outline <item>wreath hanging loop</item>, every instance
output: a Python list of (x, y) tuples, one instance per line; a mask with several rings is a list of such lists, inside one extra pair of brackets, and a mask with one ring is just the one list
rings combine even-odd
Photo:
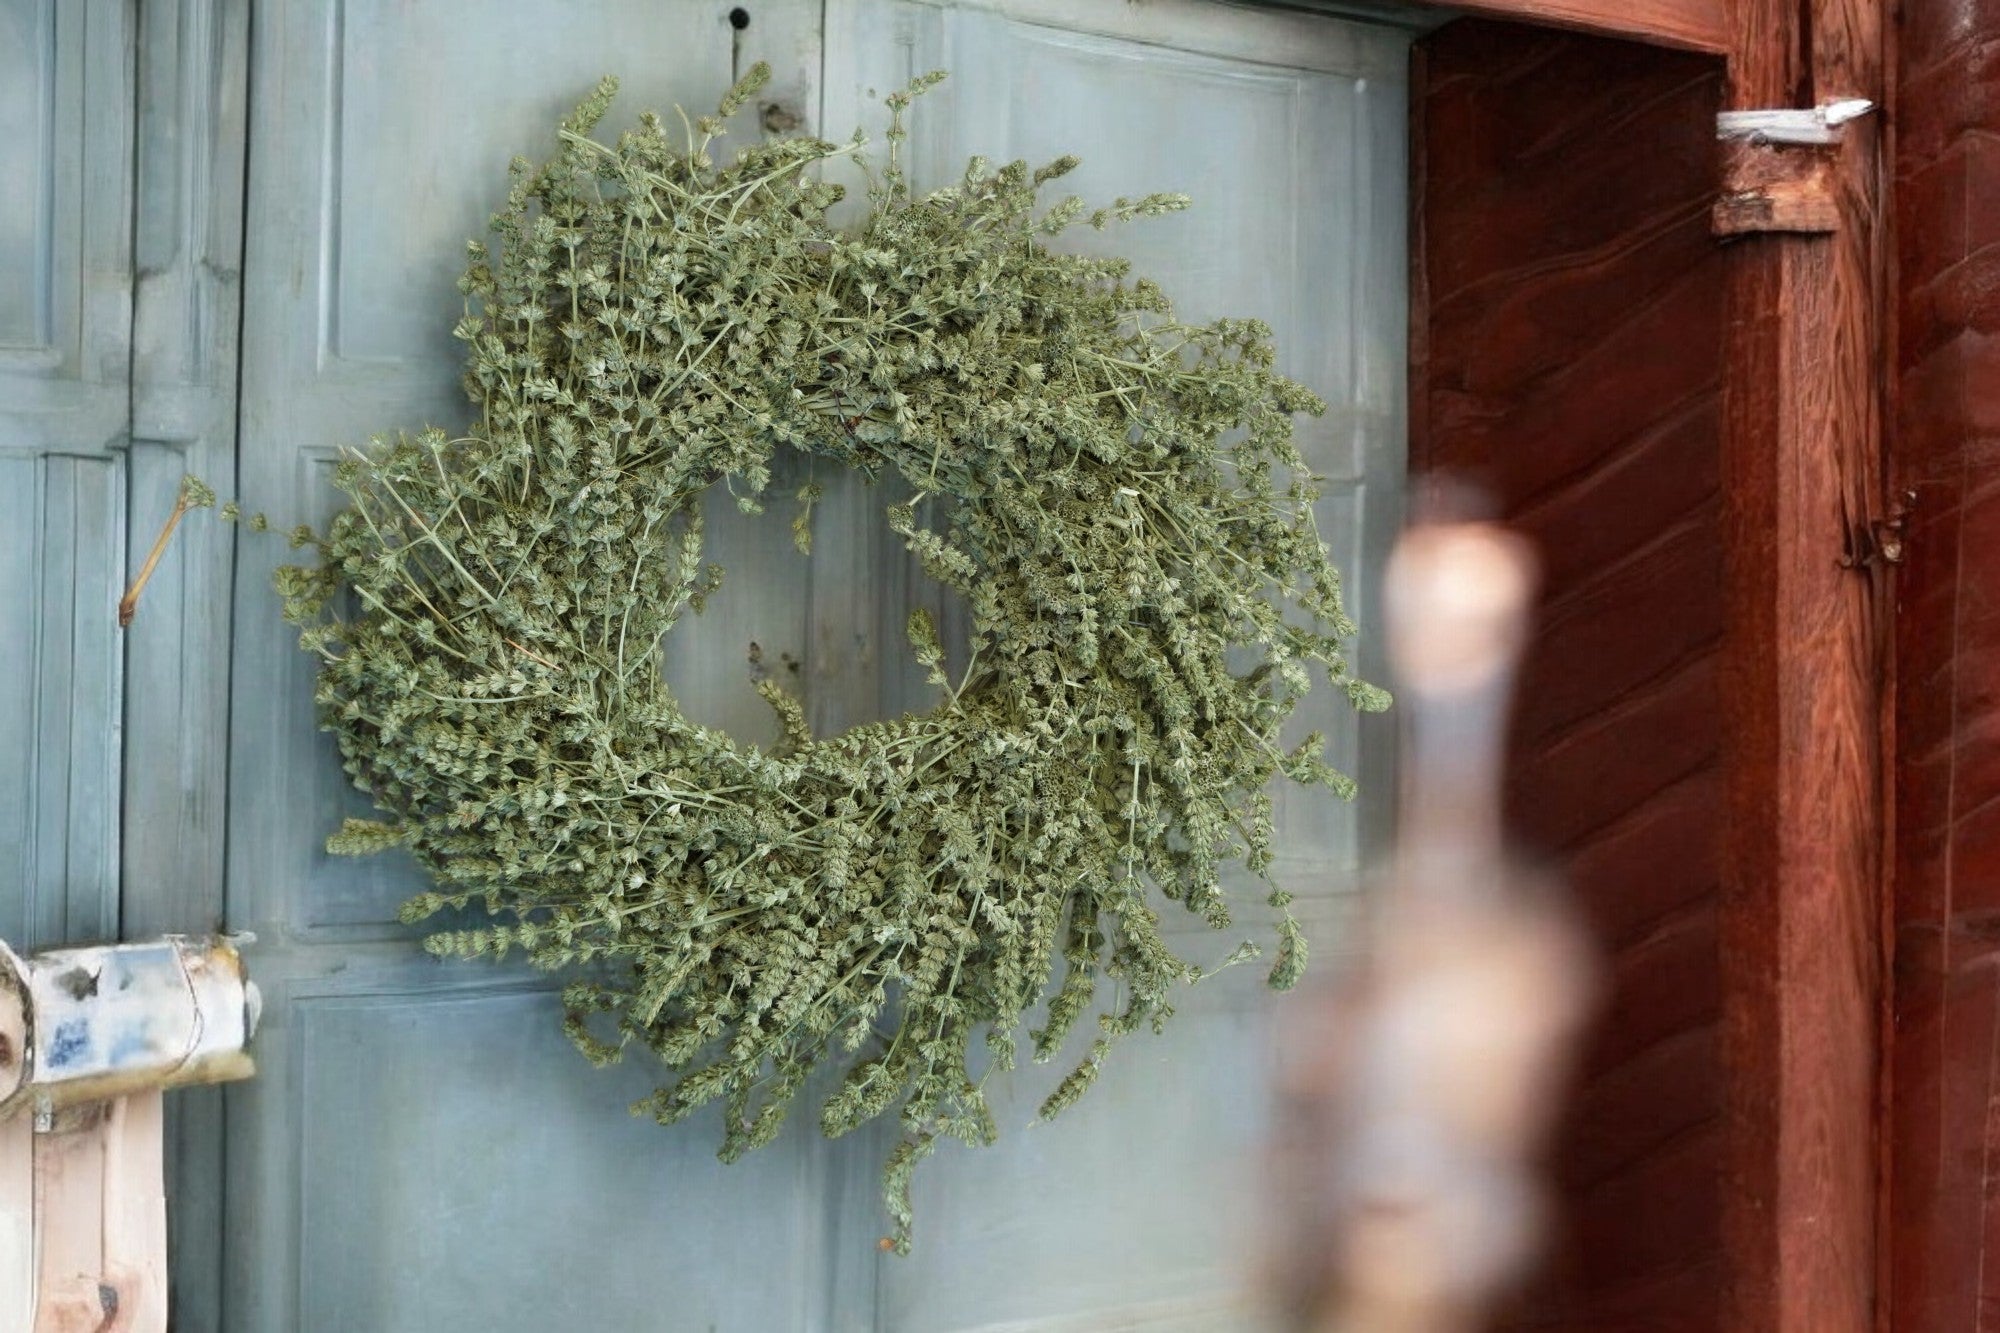
[[(1287, 750), (1279, 732), (1317, 669), (1365, 710), (1387, 697), (1348, 674), (1340, 584), (1313, 522), (1314, 485), (1293, 443), (1292, 416), (1323, 404), (1275, 370), (1269, 330), (1253, 320), (1180, 323), (1160, 289), (1117, 260), (1055, 251), (1050, 236), (1181, 209), (1180, 195), (1038, 208), (1038, 192), (1075, 166), (971, 163), (957, 184), (918, 196), (898, 161), (906, 107), (938, 74), (892, 96), (887, 162), (855, 227), (828, 221), (841, 192), (815, 169), (864, 147), (802, 137), (757, 144), (720, 163), (715, 138), (768, 75), (761, 65), (709, 116), (671, 130), (653, 114), (609, 145), (589, 137), (616, 91), (609, 79), (563, 123), (552, 160), (513, 166), (511, 191), (464, 276), (469, 432), (386, 436), (335, 469), (348, 505), (321, 533), (299, 530), (319, 562), (280, 573), (286, 611), (319, 661), (316, 699), (349, 773), (385, 818), (347, 823), (328, 845), (341, 853), (405, 846), (436, 883), (404, 908), (409, 922), (472, 907), (492, 922), (429, 937), (439, 955), (523, 954), (571, 974), (567, 1031), (598, 1062), (642, 1044), (675, 1075), (638, 1109), (669, 1123), (720, 1100), (725, 1160), (769, 1141), (821, 1062), (846, 1064), (819, 1120), (835, 1136), (895, 1108), (906, 1131), (886, 1170), (894, 1248), (908, 1247), (910, 1170), (944, 1135), (986, 1144), (997, 1132), (975, 1065), (1010, 1068), (1027, 1014), (1047, 1002), (1029, 1043), (1046, 1060), (1107, 996), (1090, 1050), (1042, 1107), (1051, 1116), (1085, 1091), (1118, 1038), (1168, 1019), (1177, 990), (1205, 974), (1162, 939), (1163, 908), (1230, 925), (1221, 871), (1235, 859), (1261, 875), (1271, 865), (1273, 777), (1352, 791), (1315, 736)], [(723, 571), (704, 560), (702, 501), (718, 482), (757, 511), (784, 449), (903, 483), (940, 504), (897, 503), (886, 518), (926, 571), (967, 601), (972, 627), (965, 660), (950, 663), (926, 614), (910, 616), (909, 644), (939, 692), (932, 711), (820, 736), (777, 681), (757, 685), (782, 722), (783, 742), (761, 749), (689, 720), (659, 672), (660, 645), (681, 617), (716, 593)], [(1272, 883), (1278, 988), (1299, 977), (1307, 950), (1283, 889)]]

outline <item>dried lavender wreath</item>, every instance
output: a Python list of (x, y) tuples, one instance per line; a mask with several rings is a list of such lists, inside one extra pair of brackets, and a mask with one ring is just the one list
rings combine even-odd
[[(678, 138), (651, 114), (610, 146), (589, 138), (616, 91), (609, 79), (562, 124), (556, 157), (514, 166), (512, 188), (463, 279), (470, 431), (384, 437), (336, 469), (348, 506), (322, 532), (297, 532), (319, 562), (280, 573), (287, 614), (320, 661), (316, 699), (352, 779), (387, 817), (347, 823), (328, 846), (352, 854), (405, 846), (436, 883), (403, 910), (409, 922), (472, 905), (495, 923), (429, 937), (440, 955), (525, 954), (543, 968), (577, 969), (564, 994), (571, 1038), (600, 1063), (638, 1042), (676, 1074), (637, 1110), (669, 1123), (722, 1099), (725, 1160), (770, 1141), (811, 1072), (830, 1059), (848, 1063), (819, 1120), (835, 1136), (896, 1107), (905, 1132), (884, 1173), (896, 1249), (909, 1245), (909, 1173), (944, 1134), (981, 1145), (996, 1136), (981, 1072), (1013, 1066), (1018, 1032), (1046, 997), (1031, 1049), (1045, 1061), (1109, 991), (1090, 1051), (1041, 1108), (1052, 1116), (1086, 1090), (1116, 1039), (1169, 1018), (1177, 989), (1204, 974), (1162, 941), (1163, 901), (1225, 928), (1224, 863), (1270, 866), (1273, 775), (1351, 793), (1315, 735), (1287, 752), (1279, 732), (1317, 667), (1364, 710), (1387, 698), (1349, 674), (1341, 643), (1354, 632), (1310, 507), (1316, 493), (1292, 439), (1292, 416), (1323, 404), (1274, 370), (1269, 331), (1256, 321), (1177, 322), (1163, 293), (1119, 261), (1050, 251), (1047, 236), (1184, 207), (1181, 196), (1155, 195), (1087, 214), (1074, 198), (1038, 213), (1038, 189), (1076, 164), (969, 166), (958, 184), (918, 197), (897, 162), (905, 108), (938, 74), (892, 96), (887, 162), (858, 227), (829, 224), (840, 191), (812, 169), (863, 147), (802, 138), (752, 145), (724, 166), (710, 152), (724, 122), (768, 76), (762, 66)], [(951, 672), (930, 619), (913, 614), (908, 639), (940, 693), (933, 711), (818, 737), (783, 687), (760, 681), (785, 738), (767, 751), (688, 720), (658, 670), (662, 638), (717, 590), (723, 571), (703, 560), (702, 498), (719, 482), (755, 512), (782, 449), (901, 479), (944, 506), (933, 525), (901, 502), (886, 517), (925, 569), (971, 605), (970, 657)], [(1307, 950), (1282, 887), (1268, 885), (1278, 944), (1272, 986), (1295, 983)]]

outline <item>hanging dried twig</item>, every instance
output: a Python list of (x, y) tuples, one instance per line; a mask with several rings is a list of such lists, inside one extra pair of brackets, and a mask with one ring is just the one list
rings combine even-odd
[(184, 516), (192, 508), (211, 507), (215, 502), (214, 492), (196, 477), (183, 477), (175, 504), (139, 571), (121, 598), (118, 608), (118, 623), (121, 628), (128, 627), (136, 615), (138, 601), (170, 543), (171, 539)]

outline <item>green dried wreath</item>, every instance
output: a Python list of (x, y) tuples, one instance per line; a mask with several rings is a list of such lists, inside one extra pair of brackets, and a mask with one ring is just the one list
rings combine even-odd
[[(906, 106), (937, 74), (893, 96), (888, 161), (858, 227), (827, 221), (842, 192), (812, 169), (863, 147), (802, 138), (755, 144), (720, 166), (711, 141), (767, 75), (761, 66), (676, 143), (652, 114), (610, 146), (588, 138), (616, 91), (609, 79), (562, 124), (560, 152), (541, 167), (517, 161), (508, 198), (464, 278), (470, 433), (385, 437), (336, 469), (348, 505), (322, 533), (298, 532), (320, 563), (282, 571), (279, 591), (319, 665), (317, 702), (353, 780), (388, 817), (347, 823), (328, 846), (351, 854), (405, 846), (436, 883), (403, 910), (409, 922), (473, 905), (497, 922), (429, 937), (439, 955), (524, 953), (541, 967), (578, 969), (564, 993), (570, 1036), (600, 1063), (639, 1042), (677, 1075), (636, 1108), (669, 1123), (721, 1098), (726, 1160), (771, 1140), (807, 1077), (827, 1059), (849, 1062), (819, 1118), (833, 1136), (898, 1107), (905, 1132), (884, 1173), (896, 1249), (909, 1244), (909, 1174), (942, 1134), (986, 1144), (996, 1131), (974, 1064), (1011, 1067), (1025, 1014), (1047, 1000), (1032, 1052), (1051, 1058), (1109, 980), (1117, 994), (1087, 1055), (1042, 1107), (1051, 1116), (1085, 1091), (1115, 1039), (1169, 1017), (1176, 988), (1204, 975), (1161, 939), (1163, 900), (1224, 928), (1223, 864), (1270, 865), (1273, 775), (1351, 792), (1313, 737), (1287, 753), (1278, 737), (1315, 664), (1365, 710), (1387, 697), (1349, 676), (1340, 643), (1353, 632), (1310, 507), (1316, 493), (1292, 441), (1291, 416), (1323, 404), (1273, 369), (1268, 329), (1254, 321), (1179, 324), (1162, 292), (1119, 261), (1053, 252), (1043, 240), (1086, 215), (1074, 198), (1037, 215), (1038, 188), (1074, 167), (970, 164), (958, 185), (916, 197), (897, 163)], [(662, 638), (717, 590), (722, 570), (703, 561), (702, 498), (720, 481), (753, 511), (787, 448), (906, 483), (943, 510), (931, 524), (914, 500), (889, 507), (888, 521), (929, 573), (970, 603), (970, 652), (951, 669), (928, 616), (912, 615), (908, 639), (941, 695), (931, 712), (815, 737), (798, 701), (771, 679), (757, 685), (782, 722), (784, 741), (765, 751), (688, 720), (658, 670)], [(1279, 989), (1301, 975), (1306, 942), (1274, 884)], [(1088, 214), (1093, 227), (1185, 206), (1162, 194)]]

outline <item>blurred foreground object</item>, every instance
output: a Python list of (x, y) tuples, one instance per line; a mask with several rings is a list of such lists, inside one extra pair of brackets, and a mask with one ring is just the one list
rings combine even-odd
[(74, 1330), (156, 1333), (166, 1328), (167, 1282), (161, 1093), (168, 1087), (245, 1078), (254, 1071), (245, 1047), (255, 1027), (259, 998), (231, 941), (170, 936), (157, 941), (56, 950), (23, 959), (0, 942), (0, 1333), (69, 1333)]
[(1502, 775), (1508, 706), (1535, 583), (1534, 559), (1522, 539), (1492, 524), (1454, 523), (1413, 526), (1393, 553), (1385, 578), (1389, 641), (1405, 735), (1402, 797), (1394, 862), (1372, 895), (1362, 958), (1330, 996), (1309, 1011), (1311, 1028), (1287, 1043), (1282, 1179), (1290, 1190), (1282, 1280), (1295, 1326), (1323, 1333), (1471, 1333), (1534, 1257), (1542, 1230), (1543, 1190), (1535, 1172), (1592, 992), (1590, 954), (1556, 882), (1509, 857), (1502, 834)]

